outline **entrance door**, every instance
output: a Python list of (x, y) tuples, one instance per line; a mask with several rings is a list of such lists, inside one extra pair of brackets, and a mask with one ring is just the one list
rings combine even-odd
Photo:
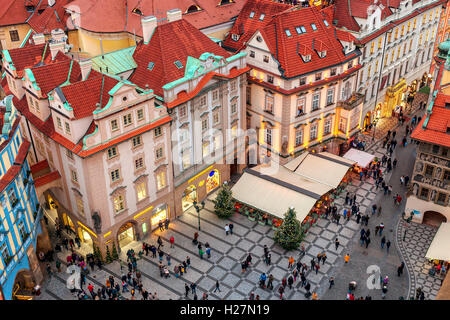
[(132, 242), (135, 238), (134, 228), (132, 223), (128, 222), (119, 229), (118, 238), (118, 242), (120, 247), (122, 248)]
[(197, 201), (197, 191), (195, 186), (193, 185), (192, 185), (185, 189), (182, 200), (182, 204), (183, 212), (193, 206), (193, 202), (196, 201)]

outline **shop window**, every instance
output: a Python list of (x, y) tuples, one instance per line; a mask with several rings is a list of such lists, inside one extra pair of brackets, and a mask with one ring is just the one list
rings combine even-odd
[(152, 214), (151, 221), (151, 226), (152, 230), (157, 227), (158, 227), (159, 223), (160, 222), (164, 222), (168, 217), (168, 210), (166, 205), (154, 209), (154, 210)]
[(220, 178), (218, 170), (214, 170), (210, 172), (206, 180), (206, 192), (208, 193), (219, 187), (220, 183)]

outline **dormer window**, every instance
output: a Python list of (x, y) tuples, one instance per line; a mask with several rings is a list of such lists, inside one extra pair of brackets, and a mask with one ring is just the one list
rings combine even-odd
[(151, 72), (154, 66), (154, 62), (149, 62), (148, 67), (148, 68)]
[(233, 2), (232, 0), (221, 0), (220, 3), (220, 5), (224, 5), (229, 4)]
[(285, 32), (288, 37), (291, 37), (292, 35), (289, 29), (285, 29)]
[(329, 22), (328, 24), (327, 20), (324, 19), (323, 21), (326, 27), (330, 26), (329, 25)]
[(265, 16), (266, 15), (262, 13), (259, 18), (260, 21), (264, 21), (263, 20)]
[(302, 55), (302, 57), (304, 62), (308, 62), (311, 61), (311, 55), (307, 54), (309, 55)]
[(196, 12), (201, 10), (201, 8), (195, 5), (191, 5), (187, 10), (186, 13), (191, 13)]
[(132, 13), (138, 14), (139, 15), (143, 15), (142, 11), (138, 8), (134, 8), (132, 11)]
[(302, 25), (303, 26), (299, 26), (295, 27), (297, 34), (301, 34), (306, 33), (306, 30), (304, 26)]
[(254, 17), (255, 13), (256, 12), (252, 11), (249, 16), (249, 18), (253, 19), (252, 18)]
[(174, 62), (174, 63), (178, 69), (179, 69), (183, 68), (183, 64), (178, 60)]
[(312, 22), (311, 27), (313, 30), (314, 31), (318, 30), (317, 29), (316, 25), (313, 23)]
[(240, 37), (238, 34), (232, 34), (232, 36), (231, 36), (233, 41), (238, 41)]
[(320, 58), (322, 58), (326, 57), (326, 53), (328, 53), (324, 50), (325, 51), (318, 51), (318, 54)]

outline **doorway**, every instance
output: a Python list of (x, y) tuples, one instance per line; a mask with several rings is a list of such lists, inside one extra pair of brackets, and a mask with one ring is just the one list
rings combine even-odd
[(128, 222), (121, 227), (118, 232), (118, 241), (120, 248), (123, 248), (135, 240), (135, 232), (133, 223), (129, 222)]
[(197, 203), (197, 191), (195, 186), (194, 185), (190, 185), (190, 186), (186, 188), (183, 194), (182, 203), (183, 212), (187, 210), (191, 207), (193, 206), (193, 202), (196, 201)]

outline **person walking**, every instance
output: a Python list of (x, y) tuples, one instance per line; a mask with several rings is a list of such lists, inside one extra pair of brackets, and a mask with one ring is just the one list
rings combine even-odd
[(158, 251), (162, 245), (163, 247), (163, 243), (162, 240), (160, 236), (159, 235), (157, 240), (158, 246)]
[(164, 229), (162, 221), (159, 221), (158, 226), (160, 231), (164, 231)]
[(173, 248), (174, 248), (174, 242), (175, 240), (173, 234), (170, 238), (170, 247)]
[(334, 277), (330, 277), (329, 282), (329, 289), (331, 289), (334, 284)]
[(278, 291), (280, 294), (280, 300), (282, 300), (283, 295), (284, 291), (284, 287), (282, 286), (280, 286), (278, 290)]
[(380, 206), (382, 205), (378, 206), (377, 213), (378, 216), (380, 216), (382, 211), (382, 206)]
[(233, 223), (230, 223), (229, 226), (229, 230), (231, 235), (233, 235), (233, 230), (234, 226)]
[(337, 237), (335, 240), (335, 250), (337, 251), (340, 244), (339, 240), (338, 239)]
[(344, 258), (346, 264), (347, 263), (348, 263), (350, 258), (349, 254), (347, 253)]
[(324, 265), (327, 258), (325, 251), (322, 255), (322, 264)]
[(187, 283), (185, 283), (185, 296), (187, 299), (190, 291), (189, 285), (188, 287)]
[(217, 280), (216, 279), (216, 283), (214, 291), (213, 290), (214, 294), (217, 290), (220, 292), (221, 292), (220, 287), (219, 281)]
[(391, 245), (391, 243), (389, 239), (386, 243), (387, 253), (389, 253), (389, 249)]
[(192, 283), (191, 283), (190, 287), (193, 294), (196, 294), (196, 286), (197, 286), (194, 282)]
[(385, 226), (384, 225), (382, 221), (379, 226), (379, 235), (381, 236)]
[(206, 252), (208, 259), (211, 257), (211, 249), (208, 244), (208, 246), (205, 245), (206, 249)]
[(200, 248), (199, 251), (199, 255), (202, 260), (203, 258), (203, 256), (205, 252)]
[(385, 299), (386, 295), (388, 290), (386, 285), (383, 285), (382, 290), (382, 299)]
[(317, 275), (320, 268), (320, 264), (318, 263), (316, 263), (315, 266), (315, 271)]
[(370, 237), (366, 237), (365, 241), (366, 245), (366, 249), (367, 249), (369, 244), (370, 244)]
[(267, 288), (271, 290), (273, 290), (273, 282), (274, 278), (272, 274), (270, 274), (268, 278)]
[(288, 278), (287, 282), (288, 281), (289, 290), (290, 289), (292, 289), (292, 286), (294, 282), (294, 280), (291, 274)]
[(292, 268), (294, 263), (294, 259), (293, 256), (290, 256), (288, 259), (288, 269), (291, 269)]
[(381, 249), (384, 249), (384, 246), (386, 242), (386, 239), (384, 235), (381, 240)]
[(402, 275), (405, 264), (404, 262), (401, 262), (400, 266), (397, 268), (397, 273), (399, 278), (401, 275)]

